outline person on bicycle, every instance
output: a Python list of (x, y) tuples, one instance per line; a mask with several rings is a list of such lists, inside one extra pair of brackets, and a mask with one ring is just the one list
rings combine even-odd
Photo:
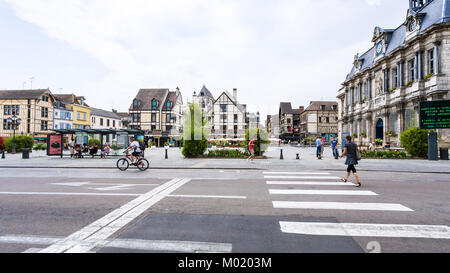
[(131, 137), (130, 140), (130, 146), (126, 148), (125, 152), (132, 151), (133, 151), (132, 153), (131, 160), (134, 165), (139, 159), (139, 158), (142, 152), (141, 148), (140, 150), (140, 145), (138, 141), (136, 141), (134, 137)]

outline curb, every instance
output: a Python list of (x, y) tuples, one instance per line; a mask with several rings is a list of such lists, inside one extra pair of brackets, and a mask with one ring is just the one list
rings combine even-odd
[[(66, 167), (50, 166), (0, 166), (0, 169), (117, 169), (117, 167), (90, 167), (70, 166)], [(228, 167), (230, 168), (224, 167), (151, 167), (148, 169), (155, 169), (155, 170), (159, 169), (176, 170), (178, 169), (183, 170), (183, 169), (188, 170), (252, 170), (250, 171), (259, 170), (265, 170), (267, 169), (255, 168), (234, 168)]]

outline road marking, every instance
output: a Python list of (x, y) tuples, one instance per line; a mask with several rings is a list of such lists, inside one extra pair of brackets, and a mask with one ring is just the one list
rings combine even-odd
[(141, 196), (82, 229), (63, 239), (41, 251), (41, 253), (84, 253), (89, 252), (95, 248), (98, 247), (100, 242), (105, 240), (111, 236), (138, 217), (159, 201), (166, 197), (176, 190), (190, 181), (190, 179), (174, 179), (166, 183)]
[(97, 185), (106, 186), (110, 185), (110, 187), (89, 188), (87, 189), (102, 191), (110, 191), (123, 190), (127, 190), (133, 187), (140, 186), (156, 186), (160, 184), (129, 184), (109, 183), (101, 183), (81, 182), (71, 182), (69, 183), (51, 183), (52, 185), (67, 186), (73, 187), (90, 186)]
[(263, 174), (272, 175), (280, 175), (284, 174), (285, 175), (330, 175), (330, 173), (323, 173), (305, 172), (263, 172)]
[(335, 182), (303, 182), (291, 181), (293, 182), (287, 181), (267, 181), (266, 183), (269, 185), (309, 185), (316, 186), (314, 185), (321, 186), (355, 186), (355, 185), (351, 183)]
[(375, 224), (364, 224), (342, 223), (312, 223), (290, 222), (280, 222), (281, 231), (287, 233), (311, 235), (341, 236), (364, 237), (387, 237), (410, 238), (421, 238), (444, 239), (450, 239), (450, 228), (446, 226), (418, 225), (397, 225)]
[(331, 176), (266, 176), (265, 174), (264, 178), (269, 179), (309, 179), (332, 180), (339, 180), (340, 178), (341, 177)]
[(269, 193), (271, 194), (278, 195), (352, 195), (371, 196), (375, 196), (379, 195), (371, 191), (361, 191), (355, 190), (351, 191), (339, 190), (293, 190), (273, 189), (269, 189)]
[(166, 197), (183, 198), (208, 198), (225, 199), (247, 199), (247, 197), (245, 196), (224, 196), (206, 195), (169, 195)]
[(0, 195), (52, 195), (59, 196), (57, 195), (64, 196), (115, 196), (131, 196), (135, 197), (137, 196), (141, 196), (141, 194), (137, 194), (119, 193), (87, 193), (67, 192), (62, 192), (64, 193), (58, 192), (0, 192)]
[(298, 202), (278, 201), (274, 201), (273, 204), (274, 208), (300, 209), (312, 209), (335, 210), (359, 210), (382, 211), (414, 211), (400, 204), (378, 203), (355, 203), (333, 202)]
[[(190, 253), (231, 253), (232, 249), (232, 244), (228, 243), (215, 243), (205, 242), (183, 241), (155, 240), (124, 239), (117, 239), (112, 241), (107, 240), (98, 242), (98, 246), (105, 247), (110, 247), (127, 249), (151, 251), (168, 251)], [(0, 236), (0, 243), (21, 244), (43, 245), (43, 246), (52, 244), (64, 238), (62, 237), (52, 237), (32, 236), (20, 235), (22, 236), (9, 235), (7, 236)], [(31, 248), (21, 253), (36, 253), (43, 250), (42, 248)]]

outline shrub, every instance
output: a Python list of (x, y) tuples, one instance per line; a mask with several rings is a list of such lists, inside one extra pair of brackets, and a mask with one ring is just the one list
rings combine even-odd
[(393, 159), (403, 159), (408, 157), (406, 153), (405, 152), (395, 151), (361, 151), (361, 154), (362, 158), (374, 158)]
[(239, 150), (216, 150), (212, 151), (209, 151), (207, 157), (222, 158), (245, 158), (249, 156), (250, 154), (247, 152), (243, 152)]
[[(194, 158), (203, 156), (207, 148), (208, 143), (206, 137), (206, 129), (205, 131), (206, 120), (205, 116), (200, 107), (197, 103), (193, 103), (189, 105), (189, 109), (185, 113), (183, 117), (184, 120), (183, 125), (184, 123), (183, 140), (182, 139), (183, 145), (182, 153), (184, 157), (189, 158)], [(201, 140), (195, 137), (201, 135)]]
[[(23, 148), (25, 148), (32, 149), (34, 144), (34, 139), (30, 136), (18, 136), (16, 137), (15, 138), (15, 142), (16, 152), (21, 152)], [(13, 138), (11, 137), (4, 141), (5, 148), (7, 152), (12, 152), (12, 146)]]
[(34, 145), (33, 150), (39, 151), (43, 151), (47, 149), (47, 144), (45, 143), (38, 143)]
[(98, 145), (96, 146), (99, 146), (100, 148), (101, 143), (100, 139), (92, 138), (88, 140), (88, 145), (89, 147), (93, 145), (94, 143)]
[(425, 158), (428, 156), (428, 130), (422, 130), (418, 128), (411, 128), (406, 130), (401, 134), (400, 139), (401, 146), (406, 149), (407, 152), (414, 156)]

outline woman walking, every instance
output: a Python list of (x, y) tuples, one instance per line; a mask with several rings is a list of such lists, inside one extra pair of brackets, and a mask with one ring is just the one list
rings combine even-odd
[(345, 164), (346, 165), (348, 166), (347, 171), (347, 173), (345, 179), (341, 179), (341, 181), (346, 182), (347, 182), (352, 172), (356, 179), (357, 183), (357, 187), (361, 187), (361, 182), (360, 184), (359, 176), (355, 167), (355, 165), (358, 165), (357, 155), (357, 151), (358, 147), (355, 143), (352, 142), (352, 137), (350, 136), (346, 136), (347, 143), (345, 144), (345, 148), (343, 153), (340, 158), (347, 156)]
[(251, 155), (250, 156), (247, 160), (252, 162), (252, 164), (255, 157), (255, 152), (254, 148), (255, 140), (251, 139), (253, 140), (250, 140), (249, 145), (249, 150)]

